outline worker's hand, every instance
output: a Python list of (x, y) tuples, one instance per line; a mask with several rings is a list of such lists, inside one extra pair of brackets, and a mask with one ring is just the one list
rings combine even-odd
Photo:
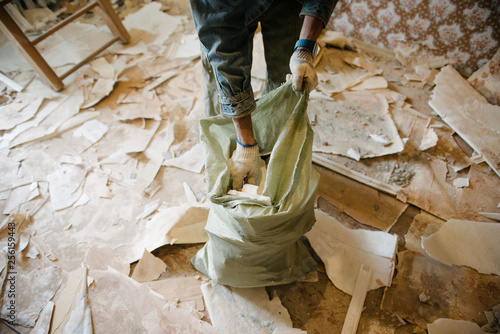
[(308, 92), (312, 91), (318, 84), (318, 80), (315, 68), (312, 62), (312, 56), (310, 52), (306, 50), (302, 49), (297, 49), (293, 54), (290, 60), (290, 68), (293, 78), (293, 89), (296, 91), (301, 91), (303, 88), (303, 81), (306, 81)]
[(228, 163), (233, 180), (233, 189), (239, 191), (243, 186), (245, 177), (248, 177), (246, 183), (255, 184), (255, 179), (258, 174), (261, 159), (259, 153), (259, 148), (257, 144), (255, 146), (247, 147), (242, 146), (238, 141), (237, 146), (228, 162)]

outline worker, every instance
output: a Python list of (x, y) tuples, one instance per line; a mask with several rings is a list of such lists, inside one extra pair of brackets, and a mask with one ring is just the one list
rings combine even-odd
[(251, 118), (251, 113), (257, 108), (251, 85), (251, 73), (253, 37), (259, 23), (262, 31), (267, 69), (267, 76), (263, 91), (263, 95), (286, 82), (286, 75), (291, 72), (294, 90), (299, 91), (306, 87), (310, 91), (317, 86), (318, 81), (315, 69), (312, 63), (317, 39), (329, 20), (337, 1), (333, 0), (259, 0), (190, 0), (191, 10), (197, 32), (201, 43), (202, 53), (203, 74), (205, 89), (205, 116), (212, 116), (220, 112), (223, 116), (232, 118), (236, 132), (236, 147), (228, 163), (233, 181), (233, 189), (240, 190), (246, 177), (249, 184), (253, 182), (259, 168), (260, 157), (258, 144), (254, 135)]

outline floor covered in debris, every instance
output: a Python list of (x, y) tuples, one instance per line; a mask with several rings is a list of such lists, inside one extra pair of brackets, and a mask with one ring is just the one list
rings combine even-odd
[[(317, 271), (292, 284), (246, 289), (230, 288), (213, 284), (191, 266), (190, 260), (208, 239), (204, 229), (209, 210), (198, 124), (203, 112), (203, 92), (199, 46), (187, 1), (127, 1), (115, 8), (132, 38), (128, 45), (115, 44), (66, 79), (63, 91), (55, 92), (42, 82), (5, 39), (0, 46), (1, 70), (22, 87), (19, 92), (0, 81), (0, 208), (4, 214), (0, 226), (2, 302), (0, 333), (11, 333), (118, 333), (341, 333), (362, 263), (373, 268), (357, 333), (463, 333), (500, 332), (500, 224), (500, 107), (489, 103), (444, 58), (432, 59), (398, 50), (383, 50), (328, 30), (320, 39), (321, 50), (316, 62), (320, 84), (309, 97), (308, 116), (314, 133), (313, 166), (321, 174), (316, 205), (317, 223), (303, 240), (319, 263)], [(39, 44), (47, 60), (60, 73), (101, 44), (110, 34), (97, 15), (90, 13)], [(261, 34), (255, 34), (253, 88), (259, 95), (266, 77)], [(12, 299), (16, 307), (14, 324), (11, 311)], [(38, 30), (52, 22), (36, 22)]]

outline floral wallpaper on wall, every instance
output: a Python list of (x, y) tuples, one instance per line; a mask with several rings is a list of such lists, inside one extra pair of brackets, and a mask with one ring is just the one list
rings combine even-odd
[(475, 1), (457, 0), (394, 0), (390, 1), (376, 0), (340, 0), (337, 5), (327, 28), (332, 30), (341, 31), (348, 36), (370, 43), (389, 48), (394, 48), (399, 42), (412, 43), (417, 43), (437, 52), (456, 63), (457, 68), (467, 73), (472, 73), (491, 59), (500, 46), (500, 0), (479, 0)]

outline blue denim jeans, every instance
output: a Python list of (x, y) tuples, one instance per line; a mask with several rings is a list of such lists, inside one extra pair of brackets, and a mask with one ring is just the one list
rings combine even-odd
[[(264, 94), (278, 87), (285, 82), (286, 76), (290, 72), (289, 67), (289, 60), (293, 52), (294, 45), (298, 38), (302, 24), (302, 19), (299, 15), (302, 6), (299, 2), (286, 0), (275, 0), (271, 6), (256, 20), (247, 26), (249, 33), (248, 48), (250, 64), (252, 60), (253, 38), (254, 34), (260, 21), (261, 26), (261, 30), (263, 37), (266, 66), (266, 79), (262, 94)], [(219, 100), (224, 100), (220, 95), (216, 78), (214, 71), (209, 61), (206, 53), (202, 46), (202, 61), (204, 88), (205, 116), (214, 116), (221, 113), (221, 109)], [(230, 108), (222, 108), (222, 115), (229, 117), (244, 117), (253, 111), (254, 107), (249, 106), (254, 103), (253, 92), (249, 81), (245, 96), (248, 100), (248, 104), (245, 104), (243, 110), (236, 109), (234, 114)], [(248, 77), (250, 81), (250, 73)]]
[(221, 113), (226, 117), (237, 118), (249, 115), (255, 108), (255, 101), (251, 85), (251, 73), (253, 38), (256, 29), (260, 21), (262, 30), (267, 68), (267, 76), (263, 94), (277, 87), (285, 81), (286, 75), (289, 71), (289, 60), (292, 54), (295, 43), (299, 36), (303, 15), (312, 15), (322, 20), (326, 25), (335, 5), (336, 0), (305, 0), (303, 5), (297, 1), (291, 0), (225, 0), (190, 0), (194, 22), (201, 42), (202, 52), (203, 75), (205, 88), (206, 116)]

